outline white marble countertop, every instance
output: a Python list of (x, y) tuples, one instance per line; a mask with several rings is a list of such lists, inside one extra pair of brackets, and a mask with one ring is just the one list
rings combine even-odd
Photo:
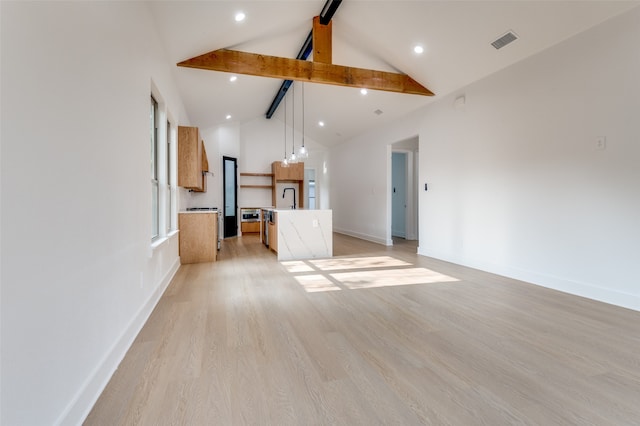
[(329, 211), (332, 209), (316, 209), (298, 208), (294, 209), (286, 208), (277, 208), (270, 207), (266, 208), (262, 208), (262, 210), (265, 210), (277, 212), (284, 212), (313, 211)]

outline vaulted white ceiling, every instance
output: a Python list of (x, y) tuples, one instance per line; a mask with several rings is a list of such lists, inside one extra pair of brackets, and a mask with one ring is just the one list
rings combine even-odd
[[(391, 121), (514, 63), (543, 50), (614, 16), (639, 5), (639, 1), (496, 1), (344, 0), (333, 17), (333, 64), (405, 73), (435, 93), (435, 98), (370, 90), (364, 97), (357, 89), (305, 83), (305, 134), (326, 147), (347, 140), (377, 125)], [(295, 58), (311, 28), (313, 17), (320, 14), (326, 0), (263, 1), (174, 1), (150, 2), (149, 6), (170, 59), (174, 63), (217, 49), (226, 48), (256, 53)], [(264, 116), (282, 82), (274, 79), (240, 75), (232, 84), (227, 73), (175, 67), (175, 77), (192, 124), (206, 129), (228, 122), (226, 115), (232, 115), (231, 121), (243, 123)], [(494, 49), (490, 43), (510, 29), (520, 37), (517, 41), (499, 50)], [(296, 82), (296, 129), (301, 130), (301, 84)], [(415, 44), (424, 45), (425, 52), (418, 56), (411, 50)], [(238, 23), (233, 19), (238, 10), (246, 14), (245, 21)], [(292, 90), (286, 96), (291, 121)], [(283, 103), (272, 119), (283, 119)], [(323, 128), (317, 125), (319, 119), (327, 123)]]

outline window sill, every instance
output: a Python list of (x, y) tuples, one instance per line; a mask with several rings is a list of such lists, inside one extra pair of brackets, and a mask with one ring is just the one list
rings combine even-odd
[(179, 230), (172, 230), (165, 236), (159, 237), (151, 242), (150, 249), (150, 253), (149, 251), (150, 257), (151, 257), (156, 249), (162, 245), (167, 241), (172, 238), (179, 233)]

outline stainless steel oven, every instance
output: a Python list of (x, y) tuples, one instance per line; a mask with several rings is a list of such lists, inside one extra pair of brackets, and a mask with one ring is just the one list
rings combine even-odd
[(260, 209), (256, 208), (242, 208), (240, 209), (241, 217), (241, 222), (259, 222), (260, 220)]
[(270, 210), (263, 210), (262, 221), (263, 242), (268, 249), (269, 245), (269, 226), (268, 228), (269, 223), (272, 219), (272, 211)]

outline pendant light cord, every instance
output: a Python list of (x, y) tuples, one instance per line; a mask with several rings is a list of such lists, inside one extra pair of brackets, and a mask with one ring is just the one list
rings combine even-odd
[(292, 112), (292, 160), (296, 159), (295, 158), (295, 82), (293, 82), (292, 87), (292, 107), (293, 105)]
[(287, 118), (287, 103), (285, 98), (284, 107), (284, 157), (286, 160), (287, 156), (287, 151), (286, 142), (287, 132), (286, 128)]
[(308, 158), (309, 154), (305, 146), (305, 135), (306, 131), (305, 122), (305, 82), (302, 82), (302, 96), (301, 94), (302, 102), (302, 138), (301, 145), (299, 149), (298, 161), (303, 161)]

